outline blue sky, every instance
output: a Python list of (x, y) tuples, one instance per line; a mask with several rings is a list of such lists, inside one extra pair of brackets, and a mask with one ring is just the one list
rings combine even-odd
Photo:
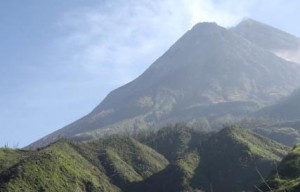
[(112, 90), (132, 80), (142, 73), (146, 68), (186, 31), (198, 22), (207, 21), (214, 21), (223, 26), (228, 27), (234, 25), (246, 16), (282, 29), (297, 36), (300, 36), (299, 18), (300, 1), (267, 0), (263, 1), (255, 0), (233, 0), (229, 1), (215, 0), (143, 0), (139, 1), (131, 0), (90, 0), (86, 1), (78, 0), (25, 0), (0, 0), (0, 126), (0, 146), (7, 144), (12, 147), (22, 147), (70, 123), (88, 113)]

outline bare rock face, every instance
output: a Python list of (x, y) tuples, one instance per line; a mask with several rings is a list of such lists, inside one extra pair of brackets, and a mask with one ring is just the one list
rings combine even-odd
[(31, 147), (44, 146), (62, 137), (83, 140), (95, 139), (104, 135), (116, 133), (133, 132), (143, 129), (154, 129), (170, 123), (185, 122), (183, 121), (198, 123), (214, 117), (224, 116), (230, 114), (236, 115), (246, 114), (250, 111), (257, 110), (261, 106), (275, 101), (289, 94), (296, 88), (300, 86), (300, 65), (277, 56), (275, 51), (282, 50), (296, 50), (298, 46), (294, 36), (257, 22), (251, 20), (243, 22), (234, 28), (228, 29), (221, 27), (214, 23), (199, 23), (184, 35), (164, 54), (153, 63), (141, 76), (129, 83), (111, 92), (91, 113), (79, 120), (51, 134), (32, 144)]

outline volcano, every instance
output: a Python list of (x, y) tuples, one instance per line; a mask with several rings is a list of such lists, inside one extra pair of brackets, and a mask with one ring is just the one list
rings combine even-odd
[(116, 133), (133, 133), (140, 130), (154, 130), (165, 125), (181, 122), (200, 125), (202, 129), (211, 130), (216, 128), (208, 125), (211, 121), (225, 117), (246, 115), (276, 101), (288, 95), (300, 85), (300, 65), (292, 59), (288, 59), (278, 53), (297, 51), (299, 39), (287, 33), (253, 20), (244, 20), (237, 26), (229, 29), (219, 26), (215, 23), (199, 23), (189, 30), (142, 74), (131, 82), (113, 91), (88, 115), (45, 137), (30, 145), (30, 147), (39, 147), (44, 146), (61, 138), (68, 138), (78, 140), (90, 140)]

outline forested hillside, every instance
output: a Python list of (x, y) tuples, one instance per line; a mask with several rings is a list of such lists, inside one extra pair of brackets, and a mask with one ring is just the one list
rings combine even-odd
[(23, 150), (2, 148), (0, 152), (0, 188), (2, 192), (51, 191), (85, 191), (89, 192), (100, 191), (159, 191), (163, 192), (172, 191), (195, 191), (199, 190), (208, 191), (245, 191), (253, 190), (262, 183), (260, 175), (267, 177), (289, 150), (289, 148), (238, 126), (227, 127), (216, 133), (205, 133), (188, 127), (183, 124), (178, 124), (173, 127), (166, 127), (156, 132), (141, 132), (132, 136), (115, 136), (86, 143), (65, 140), (61, 140), (46, 147), (35, 150)]

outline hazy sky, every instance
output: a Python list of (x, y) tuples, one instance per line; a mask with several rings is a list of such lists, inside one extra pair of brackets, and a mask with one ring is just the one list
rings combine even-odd
[(12, 147), (22, 147), (66, 125), (88, 113), (112, 90), (134, 79), (140, 74), (173, 43), (196, 23), (204, 21), (214, 21), (223, 26), (228, 27), (234, 25), (246, 16), (282, 29), (297, 36), (300, 36), (299, 18), (300, 1), (296, 0), (226, 0), (101, 0), (0, 0), (0, 136), (0, 146), (7, 144)]

